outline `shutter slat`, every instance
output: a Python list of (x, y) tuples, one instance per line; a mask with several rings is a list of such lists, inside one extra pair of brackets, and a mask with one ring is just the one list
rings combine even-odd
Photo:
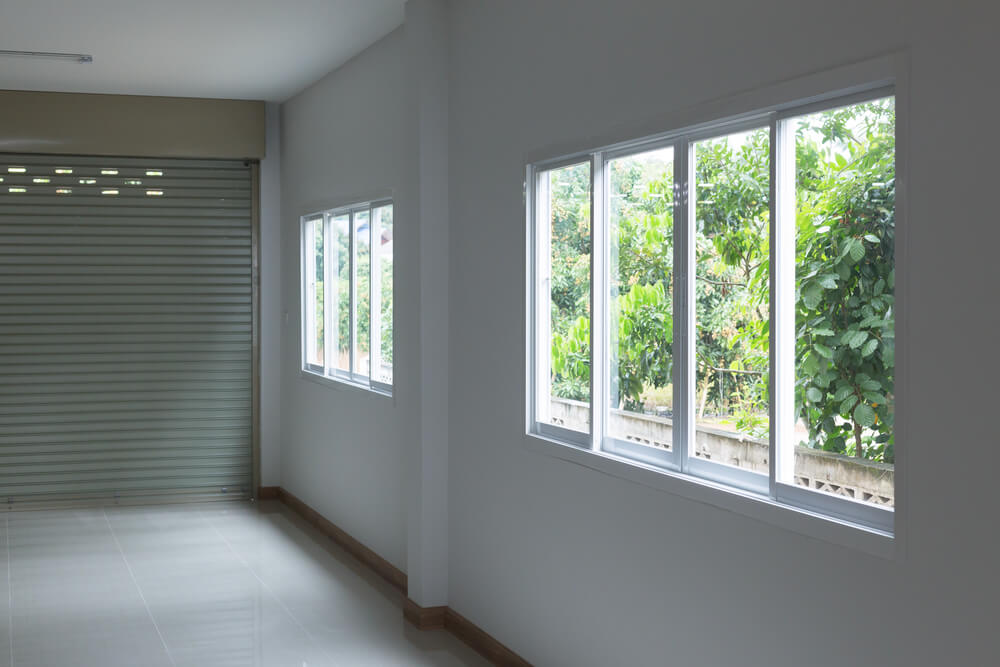
[[(0, 154), (0, 387), (0, 497), (13, 505), (79, 499), (184, 496), (198, 498), (248, 494), (251, 474), (252, 186), (249, 166), (239, 161), (20, 155)], [(25, 168), (25, 173), (9, 172), (11, 166)]]

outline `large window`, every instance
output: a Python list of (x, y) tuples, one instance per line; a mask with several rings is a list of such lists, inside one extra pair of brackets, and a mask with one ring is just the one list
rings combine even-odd
[(546, 438), (736, 488), (752, 495), (889, 533), (893, 531), (894, 461), (895, 107), (891, 88), (783, 108), (530, 166), (531, 280), (530, 431)]
[(377, 201), (308, 215), (302, 218), (302, 330), (303, 370), (311, 374), (389, 393), (393, 382), (393, 204), (389, 201)]

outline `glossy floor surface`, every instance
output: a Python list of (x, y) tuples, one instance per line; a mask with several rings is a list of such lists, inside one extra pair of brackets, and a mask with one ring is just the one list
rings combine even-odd
[(425, 666), (486, 665), (476, 654), (446, 632), (419, 632), (402, 620), (399, 594), (281, 505), (238, 503), (12, 512), (0, 517), (0, 603), (7, 598), (7, 612), (0, 614), (0, 667), (149, 667), (190, 666), (316, 667), (332, 665)]

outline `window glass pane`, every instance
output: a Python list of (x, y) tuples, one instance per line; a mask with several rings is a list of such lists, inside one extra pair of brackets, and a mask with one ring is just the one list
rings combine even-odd
[(672, 451), (673, 395), (672, 373), (673, 367), (673, 147), (668, 147), (609, 161), (609, 291), (610, 410), (606, 432), (613, 438)]
[(379, 318), (379, 326), (373, 330), (375, 337), (376, 367), (372, 376), (375, 381), (391, 384), (393, 379), (393, 210), (392, 204), (374, 209), (376, 223), (378, 268), (375, 274), (379, 276), (379, 283), (376, 288), (380, 305), (375, 311)]
[(306, 348), (306, 364), (324, 366), (324, 249), (323, 218), (307, 221), (305, 228), (306, 294), (305, 302), (306, 314), (305, 328)]
[(330, 247), (328, 260), (331, 264), (331, 301), (330, 306), (333, 312), (332, 326), (336, 328), (331, 333), (331, 345), (335, 341), (335, 346), (332, 364), (334, 370), (350, 371), (350, 251), (350, 216), (346, 214), (330, 217), (331, 232)]
[(886, 506), (894, 505), (894, 332), (895, 117), (894, 100), (889, 98), (798, 117), (789, 121), (795, 140), (795, 367), (794, 483), (808, 488)]
[(368, 378), (369, 374), (370, 321), (370, 303), (371, 299), (370, 286), (370, 216), (368, 210), (354, 212), (355, 276), (354, 292), (355, 301), (354, 373)]
[(693, 143), (695, 220), (694, 241), (695, 311), (695, 445), (691, 454), (695, 457), (764, 474), (769, 472), (768, 410), (769, 328), (769, 271), (770, 129), (763, 128)]
[(536, 269), (538, 273), (538, 328), (536, 344), (538, 421), (589, 434), (591, 414), (590, 398), (591, 368), (590, 320), (591, 258), (591, 170), (589, 162), (543, 172), (539, 182), (539, 252)]

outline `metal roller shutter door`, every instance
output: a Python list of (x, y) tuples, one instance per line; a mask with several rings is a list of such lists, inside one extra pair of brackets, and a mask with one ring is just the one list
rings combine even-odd
[(0, 164), (0, 501), (12, 505), (82, 498), (247, 496), (250, 492), (251, 470), (253, 305), (252, 300), (252, 175), (243, 161), (126, 159), (2, 154)]

